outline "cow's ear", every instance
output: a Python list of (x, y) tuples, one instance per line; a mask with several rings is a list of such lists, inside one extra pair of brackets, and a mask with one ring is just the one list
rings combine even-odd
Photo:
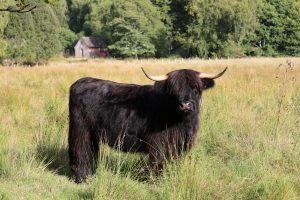
[(202, 85), (202, 90), (204, 90), (214, 87), (215, 83), (213, 79), (207, 78), (202, 78), (201, 80), (203, 84)]

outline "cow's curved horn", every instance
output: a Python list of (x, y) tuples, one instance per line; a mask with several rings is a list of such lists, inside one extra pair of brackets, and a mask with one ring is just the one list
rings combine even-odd
[(162, 81), (167, 79), (169, 77), (167, 75), (155, 76), (151, 76), (147, 74), (143, 68), (142, 66), (141, 68), (143, 72), (147, 78), (153, 81)]
[(218, 78), (224, 74), (227, 69), (227, 66), (222, 72), (218, 74), (214, 74), (200, 73), (199, 76), (201, 78), (207, 78), (214, 79)]

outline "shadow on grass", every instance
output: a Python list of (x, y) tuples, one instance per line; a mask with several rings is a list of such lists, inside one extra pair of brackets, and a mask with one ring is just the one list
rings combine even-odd
[(45, 146), (41, 145), (40, 144), (37, 148), (37, 155), (38, 160), (46, 164), (46, 168), (50, 171), (51, 171), (59, 175), (65, 176), (69, 178), (71, 178), (71, 172), (69, 166), (68, 152), (67, 148), (62, 148), (58, 149)]
[[(149, 167), (148, 161), (148, 157), (142, 154), (124, 153), (113, 150), (115, 153), (107, 155), (100, 155), (99, 158), (98, 165), (106, 166), (104, 168), (114, 173), (125, 177), (129, 175), (134, 180), (141, 182), (153, 182), (154, 179), (160, 176), (160, 172), (154, 171)], [(46, 169), (58, 175), (65, 176), (72, 180), (72, 174), (69, 165), (68, 148), (60, 148), (58, 149), (54, 147), (42, 145), (37, 146), (37, 155), (38, 160), (46, 165)], [(95, 174), (97, 167), (95, 169), (93, 174)]]

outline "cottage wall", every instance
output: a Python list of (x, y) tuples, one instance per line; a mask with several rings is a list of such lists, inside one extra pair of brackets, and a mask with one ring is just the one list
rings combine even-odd
[(75, 52), (75, 57), (96, 58), (94, 57), (106, 57), (108, 56), (108, 52), (100, 48), (91, 48), (87, 47), (83, 40), (81, 38), (77, 43), (74, 48)]

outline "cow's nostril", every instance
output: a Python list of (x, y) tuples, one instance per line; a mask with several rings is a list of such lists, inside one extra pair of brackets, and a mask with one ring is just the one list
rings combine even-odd
[(180, 103), (180, 109), (185, 110), (191, 110), (191, 105), (193, 105), (189, 102), (184, 102)]

